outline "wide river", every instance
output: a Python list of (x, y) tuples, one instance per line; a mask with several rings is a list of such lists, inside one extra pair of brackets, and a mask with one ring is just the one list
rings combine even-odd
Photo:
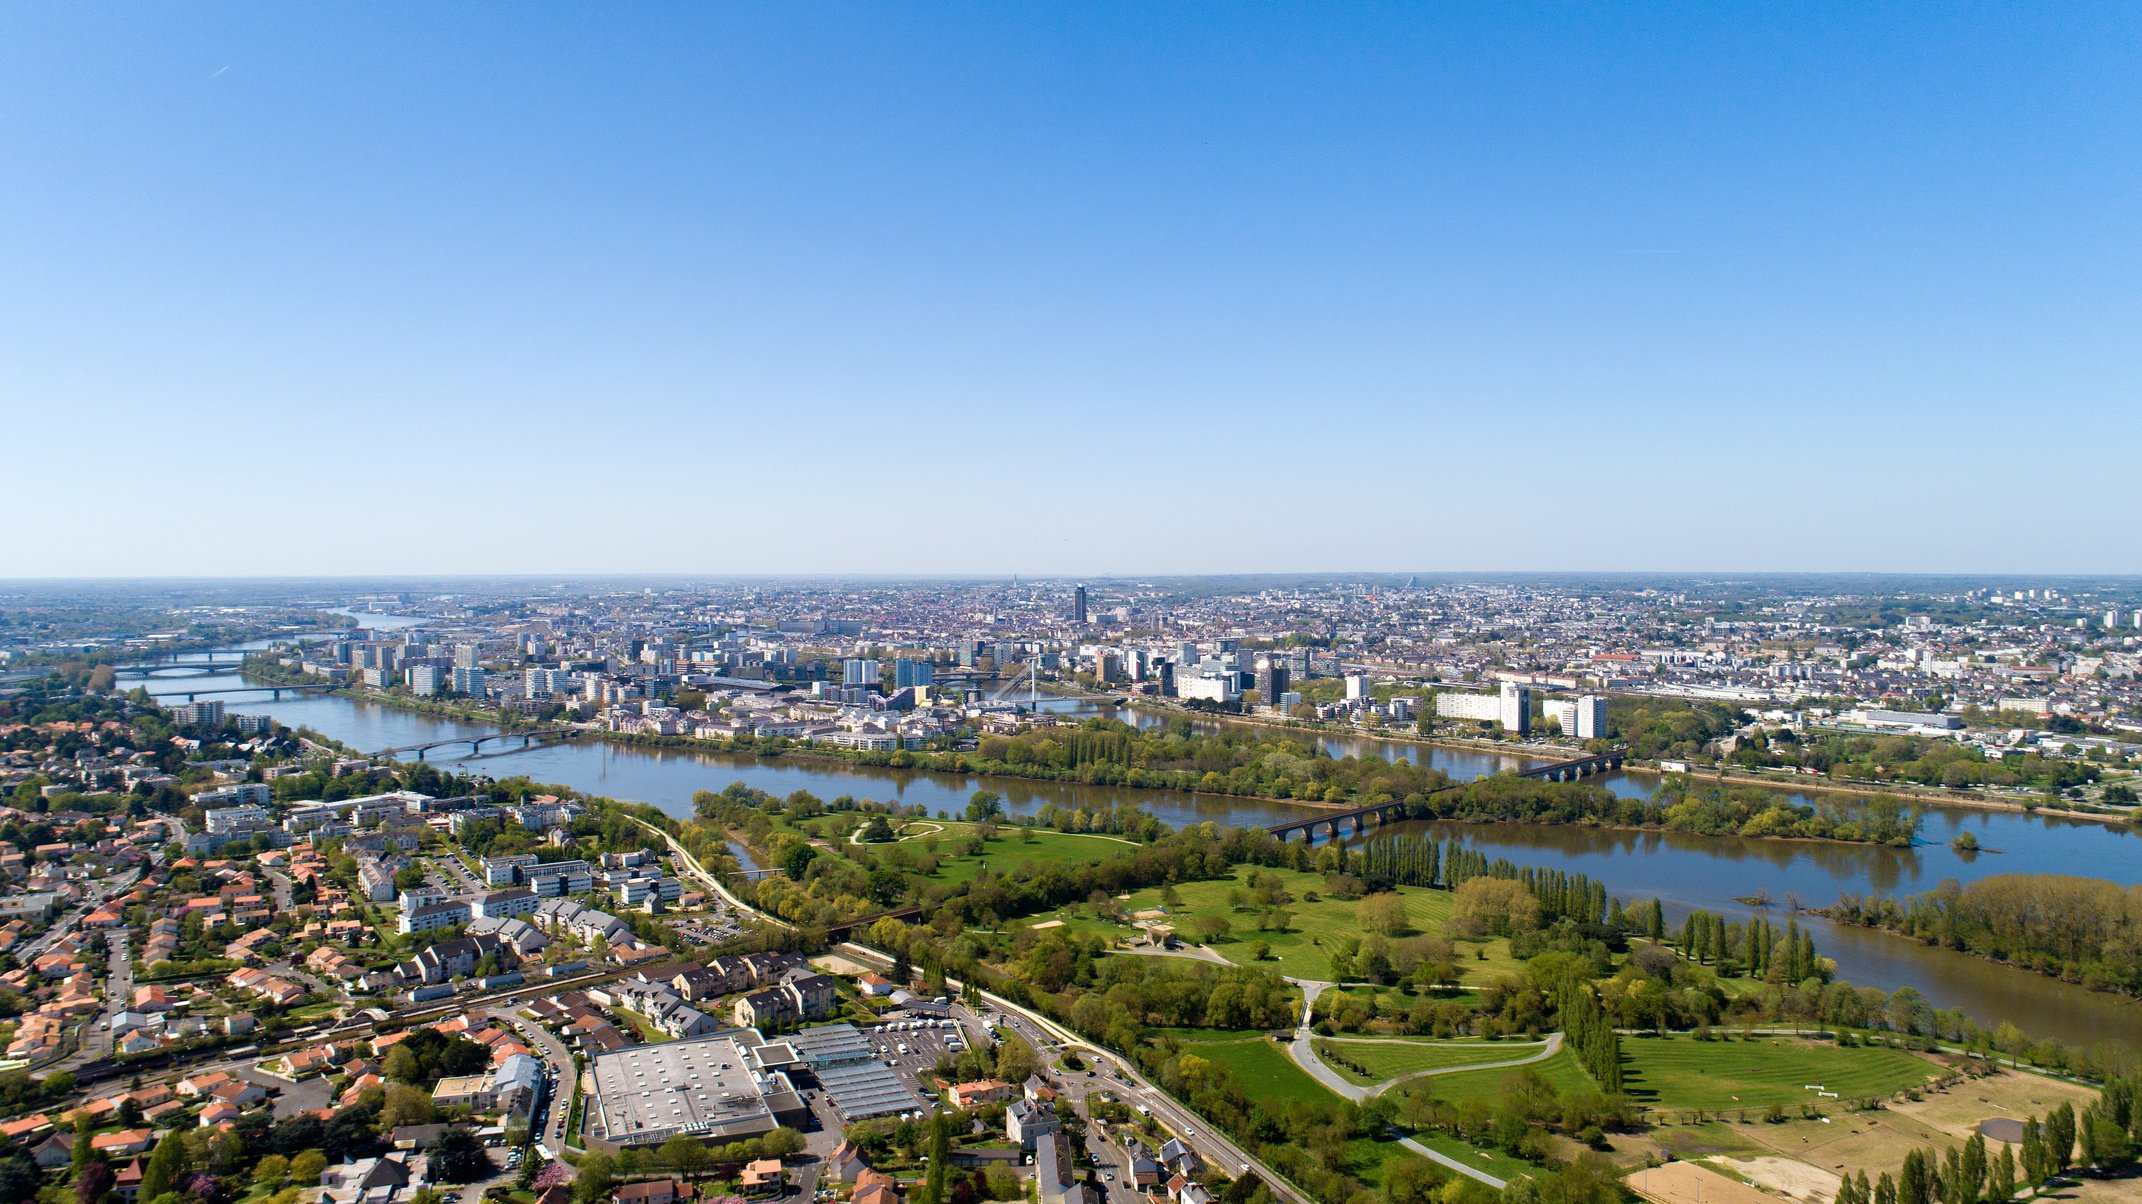
[[(2131, 885), (2142, 881), (2142, 842), (2126, 828), (2019, 813), (1926, 807), (1920, 845), (1907, 849), (1522, 824), (1488, 825), (1410, 823), (1391, 830), (1428, 830), (1520, 863), (1582, 871), (1625, 899), (1660, 898), (1672, 915), (1698, 907), (1738, 917), (1751, 911), (1735, 899), (1766, 891), (1778, 903), (1828, 904), (1843, 892), (1907, 893), (2004, 872), (2056, 872), (2104, 878)], [(803, 789), (828, 800), (844, 794), (957, 811), (984, 781), (956, 775), (863, 768), (836, 763), (628, 747), (595, 740), (492, 750), (473, 756), (445, 748), (428, 754), (432, 763), (496, 777), (520, 775), (618, 799), (652, 803), (675, 815), (689, 816), (692, 794), (738, 781), (780, 795)], [(1914, 986), (1940, 1007), (1959, 1007), (1985, 1024), (2010, 1020), (2028, 1032), (2081, 1045), (2115, 1036), (2142, 1045), (2142, 1006), (1979, 959), (1804, 916), (1846, 980), (1886, 990)], [(264, 693), (221, 695), (235, 711), (270, 714), (288, 726), (305, 726), (362, 750), (376, 750), (494, 729), (339, 697), (288, 694), (276, 701)], [(1259, 826), (1312, 813), (1287, 804), (1169, 792), (1120, 790), (1064, 783), (991, 780), (1014, 814), (1030, 814), (1049, 801), (1069, 807), (1119, 800), (1136, 803), (1172, 826), (1209, 821)], [(1530, 761), (1519, 756), (1336, 736), (1322, 740), (1334, 753), (1407, 757), (1464, 780)], [(154, 678), (147, 684), (160, 697), (248, 685), (233, 674)], [(1618, 774), (1595, 780), (1623, 795), (1648, 796), (1657, 780), (1646, 775)], [(1948, 841), (1965, 830), (1988, 852), (1959, 854)], [(389, 625), (387, 616), (364, 616), (369, 625)]]

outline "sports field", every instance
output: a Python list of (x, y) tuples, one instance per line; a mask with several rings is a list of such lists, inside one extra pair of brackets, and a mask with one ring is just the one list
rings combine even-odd
[[(1881, 1096), (1937, 1078), (1940, 1067), (1914, 1053), (1883, 1047), (1845, 1047), (1787, 1037), (1699, 1040), (1684, 1035), (1664, 1037), (1623, 1037), (1625, 1091), (1637, 1102), (1656, 1108), (1718, 1110), (1829, 1102), (1834, 1105), (1857, 1098)], [(1834, 1100), (1820, 1092), (1836, 1092)]]
[(1544, 1049), (1544, 1042), (1432, 1042), (1403, 1038), (1354, 1039), (1350, 1038), (1319, 1038), (1314, 1045), (1324, 1060), (1352, 1081), (1368, 1085), (1424, 1071), (1513, 1061), (1534, 1055)]

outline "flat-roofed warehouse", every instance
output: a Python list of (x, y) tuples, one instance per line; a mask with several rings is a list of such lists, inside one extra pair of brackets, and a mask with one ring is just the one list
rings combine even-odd
[(591, 1147), (609, 1152), (628, 1147), (656, 1145), (678, 1134), (715, 1141), (729, 1141), (765, 1133), (787, 1123), (802, 1124), (808, 1112), (784, 1073), (764, 1066), (757, 1056), (758, 1034), (747, 1030), (628, 1048), (598, 1055), (590, 1066), (594, 1087), (589, 1105), (584, 1134)]
[(928, 1106), (897, 1074), (872, 1058), (869, 1039), (852, 1025), (841, 1023), (805, 1029), (783, 1039), (794, 1055), (817, 1079), (844, 1120), (850, 1123), (871, 1117), (923, 1110)]
[(928, 1105), (890, 1070), (878, 1062), (867, 1061), (838, 1066), (818, 1067), (814, 1073), (845, 1122), (853, 1122), (872, 1117), (924, 1110)]

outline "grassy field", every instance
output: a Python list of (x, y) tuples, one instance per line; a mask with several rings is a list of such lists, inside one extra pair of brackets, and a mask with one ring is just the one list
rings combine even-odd
[(1227, 1066), (1254, 1097), (1328, 1103), (1339, 1098), (1295, 1064), (1284, 1050), (1263, 1031), (1225, 1032), (1210, 1030), (1168, 1030), (1187, 1052)]
[(1061, 833), (1051, 830), (1001, 826), (980, 857), (958, 856), (955, 851), (970, 837), (975, 826), (960, 821), (914, 820), (905, 831), (911, 835), (897, 842), (863, 846), (882, 856), (892, 849), (914, 859), (933, 852), (940, 860), (932, 881), (959, 883), (971, 880), (984, 865), (1001, 874), (1017, 873), (1024, 865), (1039, 868), (1085, 864), (1106, 860), (1133, 851), (1138, 846), (1117, 838), (1096, 835)]
[[(1358, 1039), (1346, 1038), (1316, 1039), (1317, 1052), (1326, 1055), (1324, 1060), (1353, 1082), (1368, 1085), (1427, 1070), (1481, 1065), (1520, 1059), (1541, 1051), (1543, 1043), (1509, 1042), (1429, 1042), (1404, 1038)], [(1363, 1075), (1334, 1059), (1340, 1057), (1367, 1072)]]
[(1569, 1050), (1565, 1048), (1551, 1058), (1521, 1067), (1462, 1072), (1421, 1079), (1395, 1090), (1425, 1090), (1438, 1098), (1456, 1102), (1477, 1099), (1492, 1103), (1502, 1094), (1505, 1082), (1513, 1076), (1529, 1072), (1537, 1074), (1564, 1091), (1584, 1090), (1597, 1091), (1596, 1084), (1577, 1062)]
[(1637, 1102), (1654, 1107), (1718, 1110), (1823, 1102), (1811, 1083), (1839, 1095), (1832, 1104), (1861, 1097), (1880, 1096), (1927, 1081), (1939, 1073), (1938, 1066), (1908, 1051), (1876, 1047), (1843, 1048), (1831, 1044), (1780, 1037), (1702, 1041), (1686, 1036), (1630, 1037), (1623, 1039), (1625, 1090)]
[[(1323, 876), (1313, 873), (1243, 867), (1230, 879), (1181, 883), (1174, 888), (1181, 901), (1180, 907), (1167, 908), (1185, 940), (1195, 942), (1194, 922), (1199, 916), (1218, 915), (1231, 924), (1231, 934), (1211, 944), (1215, 951), (1237, 963), (1272, 969), (1285, 975), (1329, 981), (1333, 978), (1329, 950), (1342, 939), (1363, 936), (1356, 916), (1358, 901), (1320, 897), (1312, 903), (1308, 896), (1323, 892)], [(1252, 871), (1280, 876), (1294, 901), (1284, 906), (1290, 917), (1287, 932), (1258, 932), (1256, 911), (1231, 905), (1230, 894), (1245, 890), (1244, 884)], [(1508, 954), (1506, 941), (1458, 941), (1458, 962), (1463, 979), (1478, 983), (1521, 968)], [(1440, 934), (1452, 911), (1452, 894), (1418, 887), (1400, 890), (1414, 934)], [(1163, 908), (1160, 889), (1137, 891), (1123, 905), (1129, 913)], [(1260, 941), (1269, 946), (1269, 959), (1259, 962), (1252, 959), (1251, 946)]]
[[(1256, 1098), (1329, 1103), (1339, 1098), (1294, 1064), (1285, 1049), (1261, 1032), (1177, 1029), (1168, 1031), (1187, 1051), (1225, 1064)], [(1455, 1138), (1437, 1134), (1415, 1135), (1421, 1144), (1507, 1180), (1536, 1170), (1529, 1164), (1496, 1152), (1475, 1150)], [(1372, 1186), (1379, 1186), (1391, 1159), (1420, 1157), (1395, 1142), (1361, 1137), (1349, 1144), (1349, 1170)], [(1492, 1096), (1495, 1086), (1490, 1082), (1481, 1094)], [(1449, 1078), (1478, 1078), (1482, 1075), (1454, 1075)], [(1581, 1077), (1573, 1062), (1568, 1067)], [(1540, 1065), (1552, 1067), (1554, 1059)]]
[[(1496, 1150), (1476, 1149), (1451, 1136), (1434, 1133), (1415, 1133), (1412, 1137), (1421, 1144), (1458, 1161), (1506, 1181), (1511, 1181), (1536, 1172), (1539, 1168), (1531, 1164)], [(1390, 1143), (1390, 1147), (1400, 1153), (1418, 1157), (1395, 1143)]]

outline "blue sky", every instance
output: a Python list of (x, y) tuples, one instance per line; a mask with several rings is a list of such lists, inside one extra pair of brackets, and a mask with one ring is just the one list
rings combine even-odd
[(431, 572), (1064, 572), (1663, 569), (2136, 572), (2142, 565), (2133, 481), (2142, 421), (2142, 9), (2129, 5), (321, 5), (10, 5), (0, 9), (0, 444), (11, 495), (0, 525), (0, 576)]

